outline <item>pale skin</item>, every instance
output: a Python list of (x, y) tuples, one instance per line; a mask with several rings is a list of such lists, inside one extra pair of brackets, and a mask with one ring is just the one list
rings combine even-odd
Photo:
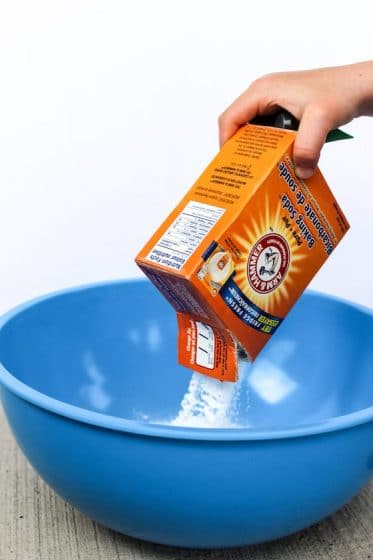
[(273, 113), (280, 108), (284, 108), (296, 117), (300, 122), (294, 145), (293, 156), (297, 175), (303, 179), (309, 178), (313, 173), (317, 165), (322, 147), (329, 131), (343, 125), (360, 116), (373, 116), (373, 60), (349, 65), (294, 72), (284, 72), (269, 74), (256, 80), (223, 112), (219, 119), (219, 137), (221, 146), (243, 125), (257, 116)]

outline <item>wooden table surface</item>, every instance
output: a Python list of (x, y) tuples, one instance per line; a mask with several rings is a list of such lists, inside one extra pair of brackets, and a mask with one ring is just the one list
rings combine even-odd
[(58, 497), (40, 478), (28, 464), (20, 452), (10, 432), (0, 407), (0, 560), (177, 560), (195, 559), (208, 560), (317, 560), (322, 559), (345, 560), (373, 560), (373, 482), (366, 486), (354, 500), (334, 515), (323, 522), (293, 536), (269, 543), (245, 548), (209, 551), (199, 551), (172, 548), (143, 542), (118, 534), (95, 523)]

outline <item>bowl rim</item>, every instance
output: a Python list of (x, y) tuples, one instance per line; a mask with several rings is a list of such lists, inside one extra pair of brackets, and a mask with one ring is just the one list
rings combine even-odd
[[(166, 425), (122, 418), (93, 411), (72, 405), (46, 395), (21, 382), (6, 369), (0, 361), (0, 384), (13, 394), (29, 403), (47, 411), (71, 420), (101, 428), (143, 436), (177, 439), (219, 441), (241, 441), (276, 440), (310, 436), (347, 429), (373, 421), (373, 406), (350, 413), (342, 416), (334, 417), (293, 428), (274, 430), (261, 430), (248, 428), (203, 428)], [(132, 278), (96, 282), (66, 288), (33, 298), (14, 307), (0, 317), (0, 331), (15, 317), (28, 309), (48, 300), (74, 293), (130, 283), (149, 283), (148, 279), (136, 277)], [(373, 317), (373, 310), (345, 299), (313, 290), (307, 290), (303, 293), (308, 297), (315, 297), (323, 299), (356, 309), (365, 314)]]

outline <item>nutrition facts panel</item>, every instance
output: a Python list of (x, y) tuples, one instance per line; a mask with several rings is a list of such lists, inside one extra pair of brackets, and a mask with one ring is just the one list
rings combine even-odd
[(201, 242), (211, 230), (224, 213), (225, 209), (199, 202), (194, 201), (190, 201), (153, 248), (146, 258), (150, 261), (179, 271)]

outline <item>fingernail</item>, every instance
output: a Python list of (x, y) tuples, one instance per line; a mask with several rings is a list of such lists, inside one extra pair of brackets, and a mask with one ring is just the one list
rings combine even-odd
[(310, 168), (298, 167), (298, 165), (295, 169), (295, 172), (298, 177), (302, 179), (306, 179), (310, 178), (313, 174), (314, 173), (314, 169)]

